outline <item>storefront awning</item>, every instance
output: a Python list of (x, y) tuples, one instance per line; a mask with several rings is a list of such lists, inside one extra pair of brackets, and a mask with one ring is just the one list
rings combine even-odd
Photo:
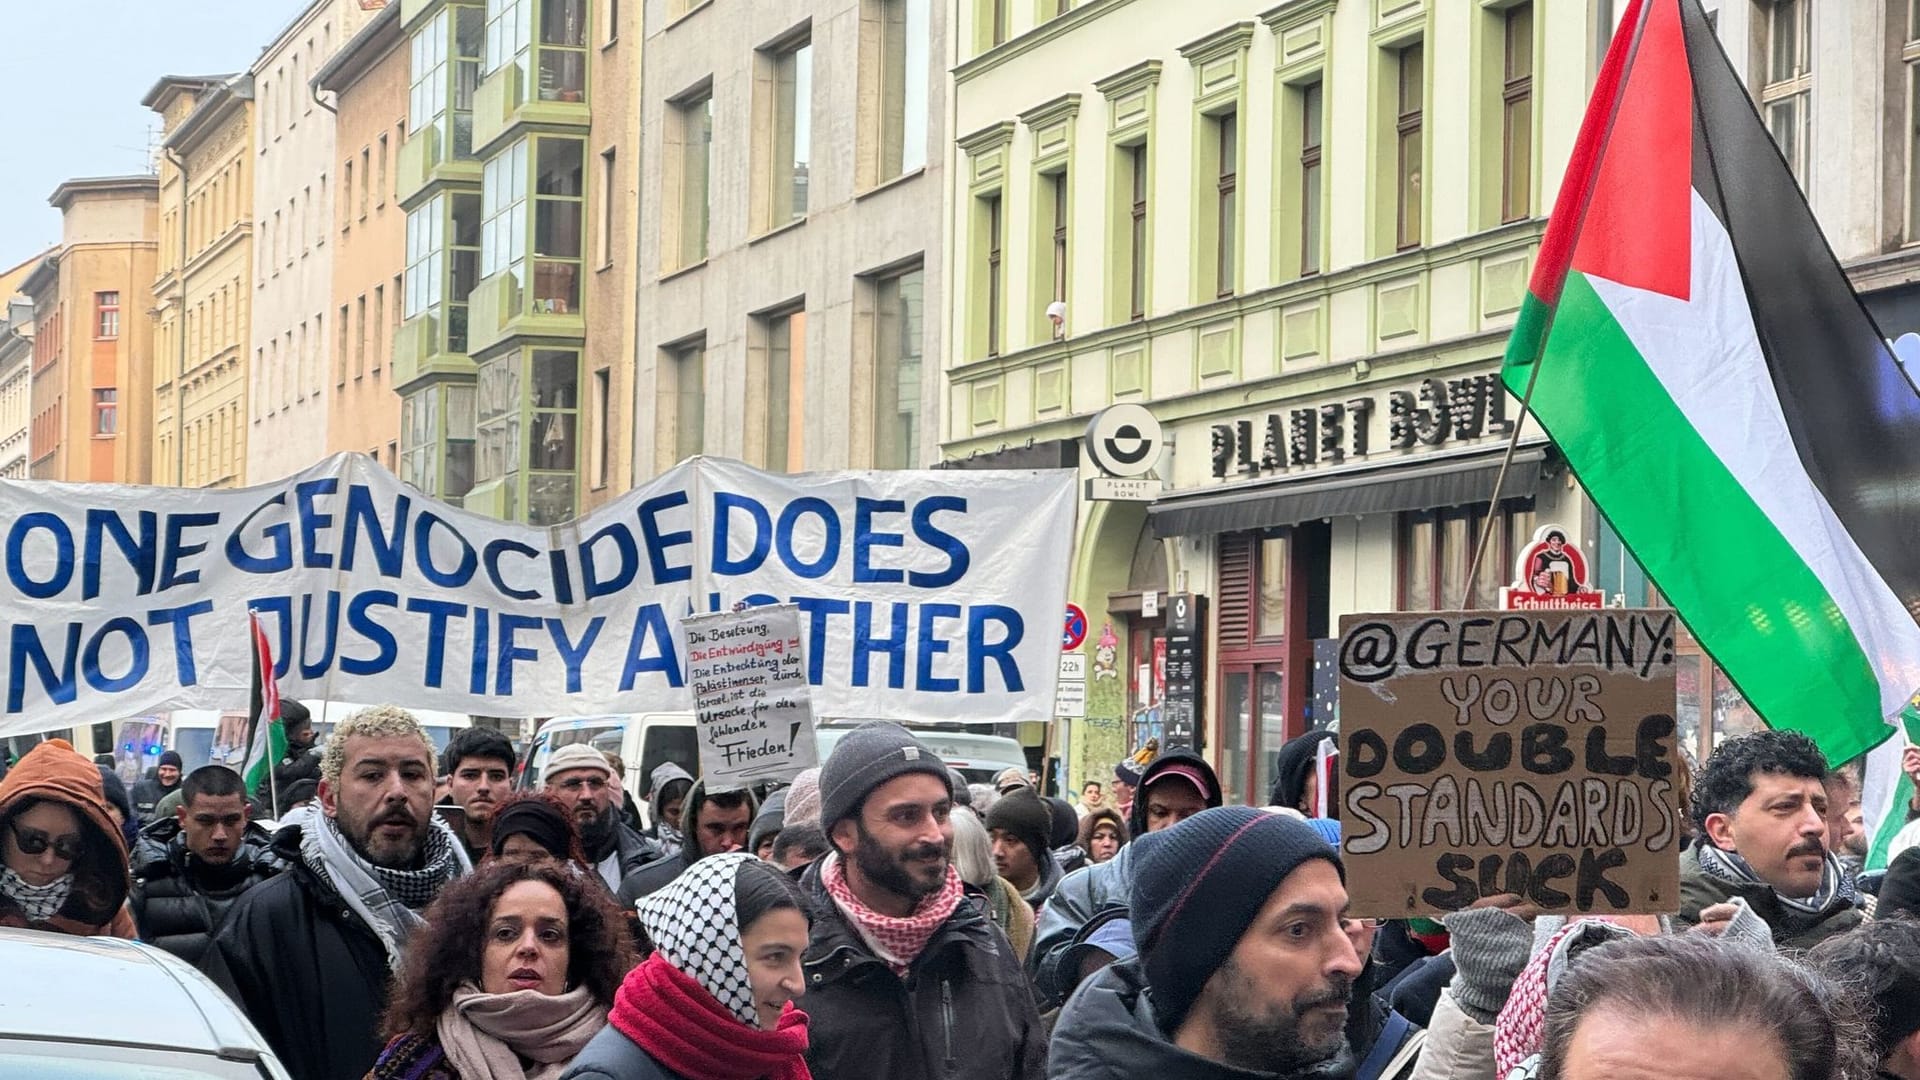
[[(1161, 498), (1149, 506), (1150, 521), (1156, 538), (1213, 534), (1284, 526), (1328, 518), (1487, 503), (1500, 469), (1503, 449), (1469, 456), (1285, 478), (1235, 488)], [(1500, 490), (1501, 499), (1532, 497), (1537, 492), (1549, 452), (1546, 443), (1520, 446)]]

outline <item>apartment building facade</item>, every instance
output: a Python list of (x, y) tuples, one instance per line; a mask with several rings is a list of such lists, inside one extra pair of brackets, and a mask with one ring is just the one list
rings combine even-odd
[(400, 398), (394, 389), (392, 356), (404, 307), (407, 218), (398, 198), (401, 148), (405, 143), (409, 92), (407, 39), (401, 24), (401, 5), (390, 2), (362, 26), (314, 75), (310, 84), (322, 107), (332, 112), (337, 176), (328, 229), (332, 251), (325, 312), (335, 331), (322, 345), (328, 359), (321, 378), (325, 405), (325, 453), (360, 452), (374, 458), (391, 470), (399, 470)]
[(243, 73), (217, 76), (167, 76), (158, 81), (141, 103), (161, 116), (164, 138), (158, 164), (160, 231), (158, 270), (151, 289), (155, 301), (156, 351), (153, 397), (154, 482), (189, 487), (236, 487), (245, 482), (247, 464), (250, 325), (254, 294), (254, 93), (252, 76)]
[(926, 467), (938, 452), (937, 392), (938, 306), (945, 274), (940, 208), (945, 182), (949, 5), (928, 0), (773, 0), (752, 5), (649, 0), (641, 95), (647, 143), (642, 184), (634, 424), (636, 477), (649, 477), (696, 453), (724, 454), (773, 471)]
[(30, 476), (34, 479), (85, 482), (148, 483), (152, 478), (153, 327), (145, 313), (151, 308), (158, 244), (158, 186), (153, 176), (80, 178), (62, 183), (48, 200), (62, 213), (62, 241), (20, 284), (31, 303), (31, 371), (28, 391)]
[(248, 425), (246, 476), (250, 483), (267, 483), (288, 476), (323, 456), (333, 384), (328, 381), (341, 362), (335, 338), (349, 339), (355, 331), (335, 316), (331, 298), (336, 203), (351, 199), (358, 221), (392, 201), (391, 157), (397, 153), (403, 130), (372, 132), (364, 143), (336, 145), (336, 117), (316, 99), (311, 78), (381, 5), (381, 0), (310, 0), (264, 49), (249, 71), (255, 91), (251, 217), (256, 225), (250, 278), (254, 296), (248, 328)]

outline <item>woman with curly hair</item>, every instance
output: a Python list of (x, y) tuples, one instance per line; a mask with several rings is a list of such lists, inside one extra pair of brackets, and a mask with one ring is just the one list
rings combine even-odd
[(623, 977), (632, 964), (632, 950), (619, 913), (602, 887), (554, 859), (491, 860), (478, 871), (447, 886), (425, 915), (425, 926), (414, 935), (383, 1026), (390, 1040), (367, 1080), (549, 1080), (558, 1076), (604, 1026)]
[(808, 1047), (807, 1018), (791, 1001), (806, 988), (800, 960), (809, 940), (809, 920), (797, 882), (773, 866), (743, 852), (712, 855), (695, 863), (675, 881), (638, 902), (639, 920), (656, 951), (627, 977), (618, 994), (609, 1023), (565, 1073), (562, 1080), (811, 1080), (804, 1056)]

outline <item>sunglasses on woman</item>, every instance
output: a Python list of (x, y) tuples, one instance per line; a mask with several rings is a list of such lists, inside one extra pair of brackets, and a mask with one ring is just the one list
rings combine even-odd
[(79, 836), (52, 837), (43, 831), (25, 828), (9, 823), (8, 827), (12, 834), (16, 845), (24, 855), (36, 856), (46, 852), (50, 846), (58, 858), (69, 861), (77, 860), (82, 853), (83, 841)]

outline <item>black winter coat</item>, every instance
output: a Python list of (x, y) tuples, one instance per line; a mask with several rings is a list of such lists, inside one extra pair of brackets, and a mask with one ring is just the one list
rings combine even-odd
[(283, 827), (274, 837), (271, 851), (289, 865), (286, 872), (247, 891), (232, 907), (216, 932), (203, 969), (236, 1000), (296, 1080), (340, 1080), (363, 1077), (384, 1048), (377, 1029), (388, 1000), (389, 966), (386, 950), (371, 929), (349, 910), (329, 881), (306, 866), (299, 856), (300, 824)]
[(248, 890), (279, 873), (284, 865), (270, 852), (271, 836), (259, 825), (249, 825), (231, 863), (213, 867), (191, 856), (178, 820), (160, 820), (143, 829), (131, 861), (132, 883), (128, 901), (141, 939), (198, 966), (227, 910)]
[(684, 1080), (681, 1076), (666, 1069), (642, 1047), (609, 1023), (592, 1039), (561, 1076), (561, 1080)]
[(814, 909), (811, 941), (803, 962), (808, 991), (795, 1003), (810, 1016), (809, 1069), (815, 1077), (850, 1080), (1041, 1080), (1047, 1057), (1046, 1035), (1021, 965), (1004, 934), (971, 903), (961, 903), (916, 959), (904, 981), (876, 956), (828, 895), (817, 862), (800, 879)]
[(158, 779), (142, 779), (134, 785), (129, 794), (136, 820), (142, 827), (152, 821), (155, 809), (160, 800), (180, 787), (179, 781), (170, 787), (163, 786)]
[[(322, 752), (317, 746), (301, 751), (291, 751), (274, 765), (271, 780), (264, 777), (254, 792), (255, 800), (263, 806), (269, 806), (271, 793), (277, 789), (282, 804), (286, 803), (292, 788), (297, 782), (307, 779), (319, 780)], [(269, 808), (275, 817), (285, 816), (288, 807), (282, 805)]]

